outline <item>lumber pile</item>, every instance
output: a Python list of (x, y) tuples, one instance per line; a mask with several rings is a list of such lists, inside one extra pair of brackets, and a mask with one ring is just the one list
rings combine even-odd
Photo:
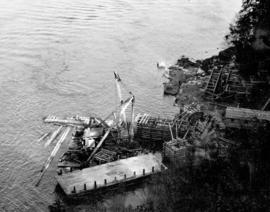
[(225, 122), (226, 127), (232, 128), (236, 128), (241, 129), (241, 128), (252, 129), (256, 128), (262, 124), (264, 122), (269, 122), (270, 120), (270, 113), (269, 111), (255, 110), (244, 108), (231, 107), (227, 107), (226, 109), (225, 118), (224, 122)]
[(99, 152), (95, 154), (94, 159), (96, 161), (100, 164), (107, 163), (112, 161), (115, 160), (117, 153), (113, 151), (105, 149), (102, 148)]
[(169, 130), (169, 125), (173, 125), (173, 120), (169, 119), (163, 119), (149, 116), (148, 114), (140, 115), (140, 114), (136, 117), (137, 127), (137, 131), (135, 137), (146, 141), (162, 141), (167, 140), (167, 141), (171, 139), (170, 128)]
[(163, 157), (165, 161), (168, 161), (175, 165), (180, 166), (182, 166), (186, 164), (188, 160), (187, 161), (189, 154), (188, 146), (183, 143), (186, 143), (185, 140), (179, 139), (175, 139), (168, 142), (165, 142), (163, 145)]

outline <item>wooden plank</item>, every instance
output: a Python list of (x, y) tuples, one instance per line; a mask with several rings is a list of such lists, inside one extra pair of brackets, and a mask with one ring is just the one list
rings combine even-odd
[(270, 98), (268, 98), (268, 99), (262, 108), (263, 111), (266, 109), (270, 102)]
[(231, 107), (227, 107), (225, 117), (231, 119), (247, 119), (245, 120), (254, 119), (265, 120), (270, 121), (270, 111), (267, 111), (255, 110), (243, 108)]
[[(55, 177), (63, 190), (67, 195), (72, 195), (92, 190), (96, 188), (106, 187), (108, 186), (117, 184), (124, 181), (128, 181), (136, 179), (148, 175), (153, 174), (152, 167), (154, 167), (154, 172), (160, 172), (164, 166), (161, 161), (161, 159), (155, 155), (151, 154), (147, 154), (116, 161), (76, 171), (58, 176)], [(104, 180), (106, 180), (106, 184), (104, 184)], [(143, 169), (144, 171), (145, 174), (143, 176)], [(75, 189), (76, 192), (74, 192), (74, 187)]]
[(38, 186), (40, 182), (46, 171), (50, 165), (55, 156), (59, 149), (62, 143), (63, 143), (71, 128), (72, 127), (67, 127), (69, 128), (66, 128), (61, 137), (54, 148), (49, 157), (45, 163), (42, 167), (42, 168), (39, 175), (38, 180), (36, 184), (36, 186)]

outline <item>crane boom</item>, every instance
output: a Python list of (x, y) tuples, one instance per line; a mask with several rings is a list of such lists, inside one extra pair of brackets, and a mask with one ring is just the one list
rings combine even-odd
[(109, 134), (111, 130), (111, 128), (109, 128), (104, 135), (96, 147), (91, 154), (87, 160), (87, 163), (89, 163), (94, 155), (103, 143)]
[(120, 103), (123, 101), (122, 96), (122, 94), (120, 86), (121, 79), (117, 72), (114, 72), (115, 80), (117, 91), (118, 96)]

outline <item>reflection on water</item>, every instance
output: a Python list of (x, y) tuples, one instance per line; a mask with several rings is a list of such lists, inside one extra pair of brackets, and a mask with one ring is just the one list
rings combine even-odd
[(54, 201), (55, 175), (55, 163), (51, 168), (38, 188), (33, 186), (43, 161), (47, 158), (53, 146), (44, 149), (44, 144), (37, 142), (37, 138), (44, 132), (48, 131), (52, 128), (42, 125), (42, 117), (49, 114), (66, 115), (95, 113), (104, 116), (110, 112), (116, 103), (116, 95), (113, 78), (113, 71), (118, 71), (125, 82), (136, 97), (136, 112), (144, 112), (162, 116), (172, 116), (176, 109), (172, 107), (173, 98), (163, 98), (161, 73), (156, 70), (155, 65), (157, 61), (165, 61), (172, 64), (180, 55), (184, 54), (197, 58), (202, 58), (217, 52), (217, 47), (222, 47), (223, 37), (227, 31), (228, 25), (240, 7), (241, 0), (150, 0), (146, 1), (132, 0), (109, 0), (93, 1), (76, 0), (72, 1), (64, 0), (37, 0), (33, 1), (21, 0), (0, 0), (0, 6), (0, 114), (1, 151), (0, 158), (0, 189), (1, 193), (0, 210), (5, 211), (44, 211), (50, 203)]

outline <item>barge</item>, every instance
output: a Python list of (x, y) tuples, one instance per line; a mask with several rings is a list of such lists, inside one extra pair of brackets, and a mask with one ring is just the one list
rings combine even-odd
[[(134, 106), (135, 98), (131, 91), (127, 92), (129, 96), (126, 100), (123, 100), (122, 93), (120, 85), (122, 82), (118, 74), (115, 73), (116, 86), (120, 103), (113, 112), (111, 112), (105, 119), (91, 115), (86, 117), (76, 116), (68, 118), (61, 118), (50, 115), (44, 118), (44, 123), (51, 124), (59, 127), (53, 132), (49, 134), (52, 136), (42, 136), (40, 140), (44, 141), (46, 147), (52, 144), (60, 137), (55, 146), (51, 154), (43, 166), (40, 172), (39, 178), (36, 184), (38, 186), (41, 180), (57, 153), (60, 147), (65, 140), (71, 130), (73, 130), (72, 134), (72, 138), (67, 151), (60, 157), (57, 164), (58, 168), (56, 179), (58, 183), (67, 196), (71, 196), (83, 194), (101, 188), (109, 187), (124, 182), (129, 182), (141, 179), (166, 169), (166, 166), (162, 164), (162, 159), (153, 154), (141, 145), (148, 133), (143, 130), (148, 125), (153, 129), (149, 131), (151, 139), (154, 132), (159, 131), (164, 135), (163, 139), (172, 133), (170, 124), (173, 124), (173, 120), (165, 120), (152, 118), (148, 115), (134, 115)], [(125, 111), (131, 105), (131, 117), (128, 122)]]
[(128, 158), (115, 161), (96, 166), (91, 167), (56, 176), (57, 181), (62, 189), (66, 195), (71, 196), (76, 196), (85, 194), (95, 190), (110, 187), (117, 185), (121, 183), (127, 183), (131, 181), (134, 181), (145, 178), (155, 173), (160, 172), (166, 168), (162, 163), (160, 159), (155, 155), (150, 153)]

